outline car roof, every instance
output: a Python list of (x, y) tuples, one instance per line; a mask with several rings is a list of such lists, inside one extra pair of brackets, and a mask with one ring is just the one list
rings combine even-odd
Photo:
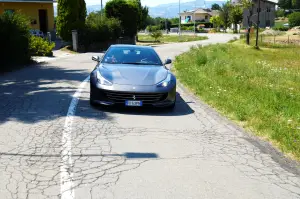
[(128, 48), (135, 48), (142, 49), (140, 48), (149, 49), (154, 49), (150, 46), (145, 46), (135, 45), (121, 44), (114, 44), (116, 45), (111, 45), (111, 47), (116, 48), (125, 48), (123, 47)]

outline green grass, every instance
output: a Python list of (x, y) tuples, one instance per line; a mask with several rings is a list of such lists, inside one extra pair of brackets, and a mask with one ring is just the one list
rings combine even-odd
[[(196, 41), (209, 39), (205, 36), (201, 36), (185, 35), (181, 35), (180, 40), (178, 35), (164, 35), (164, 36), (160, 38), (158, 43), (168, 43), (181, 42), (185, 42)], [(144, 42), (155, 43), (154, 39), (149, 35), (141, 34), (139, 34), (138, 37), (140, 42)]]
[(193, 48), (188, 52), (177, 57), (175, 61), (175, 72), (180, 81), (187, 86), (199, 96), (203, 100), (215, 108), (228, 117), (261, 137), (270, 141), (284, 152), (290, 156), (300, 160), (300, 58), (300, 47), (292, 46), (282, 48), (277, 45), (273, 47), (269, 46), (259, 50), (240, 44), (238, 41), (230, 44), (223, 44)]
[(285, 21), (275, 21), (275, 27), (280, 26), (282, 26), (286, 23), (288, 23), (288, 20), (283, 20)]

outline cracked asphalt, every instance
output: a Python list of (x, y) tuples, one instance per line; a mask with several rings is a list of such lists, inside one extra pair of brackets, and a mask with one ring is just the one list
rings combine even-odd
[[(73, 194), (64, 198), (89, 199), (143, 199), (147, 198), (160, 199), (200, 199), (204, 198), (223, 199), (245, 198), (300, 199), (300, 169), (299, 164), (285, 158), (268, 144), (253, 137), (220, 115), (195, 97), (179, 84), (177, 106), (173, 112), (149, 109), (140, 109), (92, 108), (89, 104), (89, 88), (88, 83), (82, 90), (72, 122), (70, 137), (71, 145), (67, 155), (72, 160), (66, 170), (72, 182), (70, 188)], [(34, 66), (0, 76), (0, 199), (62, 198), (66, 185), (61, 181), (64, 145), (61, 137), (64, 132), (66, 117), (73, 95), (95, 65), (91, 60), (92, 52), (54, 60), (46, 64)], [(235, 36), (229, 34), (223, 35), (209, 35), (209, 40), (190, 43), (172, 44), (154, 47), (162, 58), (171, 58), (189, 49), (191, 45), (227, 42)]]

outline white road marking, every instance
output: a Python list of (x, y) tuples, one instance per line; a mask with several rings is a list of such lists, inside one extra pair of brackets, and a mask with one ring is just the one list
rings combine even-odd
[(61, 181), (61, 199), (73, 199), (75, 198), (75, 194), (73, 188), (73, 184), (72, 177), (73, 179), (72, 167), (73, 169), (72, 155), (71, 148), (72, 150), (72, 145), (71, 141), (72, 137), (72, 127), (73, 121), (80, 96), (83, 89), (87, 83), (90, 79), (90, 77), (87, 77), (80, 85), (76, 92), (73, 96), (67, 114), (62, 135), (62, 151), (61, 153), (62, 163), (60, 167)]

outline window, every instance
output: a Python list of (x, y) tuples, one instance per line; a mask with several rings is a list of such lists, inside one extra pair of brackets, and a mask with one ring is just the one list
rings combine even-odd
[(155, 65), (162, 65), (162, 63), (160, 59), (156, 53), (153, 49), (142, 48), (124, 47), (112, 47), (106, 54), (104, 58), (103, 59), (102, 63), (113, 64), (126, 64)]
[(270, 27), (270, 20), (266, 20), (266, 26), (269, 27)]
[(207, 14), (205, 17), (206, 21), (208, 18)]

